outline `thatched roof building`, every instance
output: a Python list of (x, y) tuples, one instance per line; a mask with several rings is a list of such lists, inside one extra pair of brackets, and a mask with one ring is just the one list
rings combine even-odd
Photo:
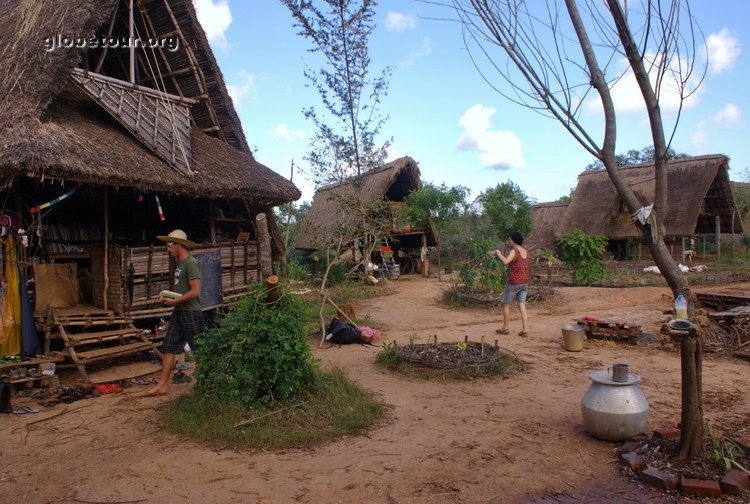
[(537, 204), (532, 207), (532, 215), (533, 229), (529, 236), (524, 240), (524, 244), (530, 249), (556, 249), (556, 233), (560, 222), (568, 208), (569, 202), (565, 201), (550, 202)]
[[(695, 234), (714, 233), (716, 229), (716, 218), (720, 221), (721, 232), (742, 233), (743, 228), (731, 188), (728, 173), (728, 158), (723, 155), (707, 155), (671, 160), (668, 166), (668, 209), (664, 221), (667, 238), (687, 237)], [(560, 237), (576, 227), (590, 235), (603, 235), (612, 240), (641, 239), (641, 234), (633, 224), (631, 217), (624, 204), (618, 196), (607, 172), (601, 171), (582, 173), (578, 178), (578, 183), (569, 205), (555, 232), (555, 236)], [(654, 167), (652, 163), (620, 168), (628, 183), (644, 206), (653, 202), (654, 192)]]
[[(409, 157), (402, 157), (385, 165), (344, 181), (322, 187), (315, 194), (310, 211), (302, 227), (301, 233), (295, 245), (298, 250), (315, 250), (322, 248), (320, 244), (330, 242), (332, 230), (336, 225), (348, 226), (356, 216), (346, 214), (341, 209), (336, 198), (345, 198), (347, 194), (359, 194), (366, 201), (383, 199), (394, 202), (403, 202), (410, 192), (421, 187), (420, 171), (416, 161)], [(428, 246), (436, 246), (438, 238), (431, 224), (426, 229), (392, 231), (391, 235), (407, 246), (419, 248), (422, 244), (423, 235)]]
[[(74, 37), (128, 37), (129, 2), (109, 0), (74, 0), (63, 2), (53, 0), (0, 0), (0, 117), (0, 180), (6, 187), (19, 175), (38, 180), (56, 180), (123, 187), (175, 195), (240, 198), (249, 200), (256, 209), (266, 208), (299, 198), (300, 192), (292, 183), (256, 161), (247, 144), (220, 71), (190, 0), (136, 1), (134, 28), (138, 38), (160, 37), (178, 44), (176, 51), (167, 46), (135, 50), (132, 69), (128, 64), (129, 49), (108, 47), (56, 47), (75, 44)], [(162, 126), (170, 116), (175, 121), (171, 128)], [(153, 125), (153, 133), (144, 124)]]

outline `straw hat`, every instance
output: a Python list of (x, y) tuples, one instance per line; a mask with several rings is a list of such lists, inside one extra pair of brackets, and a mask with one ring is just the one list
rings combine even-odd
[(176, 243), (184, 246), (189, 249), (192, 249), (196, 247), (195, 243), (187, 239), (187, 236), (185, 232), (179, 229), (175, 229), (166, 236), (156, 236), (157, 239), (167, 243)]

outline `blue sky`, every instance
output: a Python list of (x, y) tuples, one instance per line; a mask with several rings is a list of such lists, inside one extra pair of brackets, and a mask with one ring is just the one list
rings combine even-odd
[[(536, 202), (551, 201), (568, 194), (581, 170), (594, 159), (556, 122), (508, 101), (483, 80), (468, 57), (458, 24), (443, 20), (453, 14), (443, 8), (412, 0), (380, 0), (376, 13), (377, 28), (370, 41), (371, 69), (376, 72), (387, 65), (393, 67), (388, 95), (379, 109), (388, 118), (383, 133), (394, 138), (390, 158), (409, 155), (419, 163), (423, 180), (470, 187), (473, 197), (486, 188), (511, 180)], [(302, 107), (321, 106), (316, 92), (308, 87), (303, 74), (304, 65), (319, 66), (314, 56), (307, 52), (310, 44), (296, 33), (289, 11), (277, 0), (194, 0), (199, 18), (206, 31), (240, 117), (247, 138), (258, 160), (289, 179), (292, 159), (297, 167), (293, 181), (303, 192), (302, 200), (311, 200), (314, 190), (303, 159), (314, 127), (302, 116)], [(693, 0), (691, 5), (708, 42), (709, 71), (699, 91), (686, 103), (672, 148), (693, 155), (720, 153), (730, 156), (730, 178), (741, 181), (750, 167), (750, 137), (748, 128), (750, 64), (750, 38), (743, 27), (750, 18), (750, 3), (746, 0)], [(618, 153), (651, 145), (647, 120), (632, 86), (625, 80), (615, 95), (618, 112)], [(598, 140), (602, 115), (594, 107), (585, 107), (582, 118)], [(665, 98), (663, 107), (668, 124), (676, 115)]]

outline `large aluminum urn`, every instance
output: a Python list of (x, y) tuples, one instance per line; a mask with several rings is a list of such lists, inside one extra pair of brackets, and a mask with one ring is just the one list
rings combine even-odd
[(625, 366), (624, 374), (621, 369), (615, 369), (613, 375), (606, 371), (595, 371), (590, 373), (589, 377), (592, 383), (581, 401), (581, 407), (584, 425), (587, 431), (597, 438), (608, 441), (622, 441), (644, 432), (648, 420), (649, 404), (639, 386), (641, 379), (637, 374), (627, 373), (627, 366), (621, 364), (615, 366)]

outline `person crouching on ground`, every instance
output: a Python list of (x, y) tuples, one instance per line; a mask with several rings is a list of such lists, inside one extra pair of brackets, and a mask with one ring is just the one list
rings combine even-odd
[(518, 336), (526, 337), (528, 333), (528, 320), (526, 308), (526, 300), (530, 275), (530, 260), (528, 251), (522, 247), (524, 237), (518, 232), (514, 231), (510, 233), (507, 243), (512, 249), (506, 257), (500, 250), (495, 250), (495, 255), (505, 264), (509, 266), (509, 272), (508, 281), (503, 293), (503, 324), (501, 329), (496, 330), (496, 333), (505, 335), (509, 334), (508, 326), (510, 311), (510, 303), (516, 298), (521, 313), (522, 329)]
[(195, 258), (190, 255), (190, 250), (195, 247), (195, 243), (187, 239), (187, 235), (183, 230), (176, 229), (167, 236), (156, 236), (159, 240), (166, 242), (168, 254), (176, 260), (177, 264), (174, 274), (174, 283), (173, 292), (180, 294), (178, 298), (163, 298), (163, 305), (174, 307), (165, 337), (161, 346), (162, 358), (162, 367), (158, 382), (156, 386), (145, 392), (146, 395), (162, 395), (167, 393), (172, 371), (174, 367), (177, 354), (182, 354), (186, 343), (193, 343), (194, 339), (203, 331), (204, 325), (199, 296), (200, 292), (200, 268)]

